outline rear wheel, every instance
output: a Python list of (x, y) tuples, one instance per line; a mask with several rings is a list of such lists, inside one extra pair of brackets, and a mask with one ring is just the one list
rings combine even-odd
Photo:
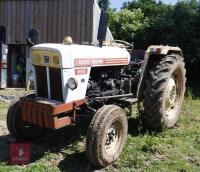
[(93, 165), (100, 167), (104, 167), (112, 163), (118, 158), (122, 151), (123, 150), (127, 135), (127, 127), (128, 129), (127, 118), (125, 112), (119, 107), (115, 105), (107, 105), (98, 110), (96, 114), (94, 116), (88, 129), (87, 135), (86, 148), (86, 153), (89, 160)]
[(149, 74), (146, 80), (146, 85), (144, 93), (145, 94), (144, 107), (144, 117), (143, 115), (144, 122), (148, 128), (153, 129), (161, 129), (164, 127), (170, 128), (175, 125), (179, 117), (182, 103), (184, 98), (186, 77), (185, 79), (185, 65), (182, 57), (176, 54), (172, 54), (165, 57), (159, 60), (153, 64), (149, 72)]
[(19, 141), (30, 141), (39, 137), (43, 135), (45, 131), (45, 129), (35, 125), (29, 124), (24, 123), (22, 119), (21, 109), (20, 105), (20, 101), (18, 100), (16, 100), (12, 102), (9, 108), (7, 115), (7, 127), (11, 135), (17, 139)]

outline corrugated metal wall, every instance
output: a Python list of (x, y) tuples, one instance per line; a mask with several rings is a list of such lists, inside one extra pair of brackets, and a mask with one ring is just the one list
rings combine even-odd
[(94, 0), (0, 0), (0, 26), (5, 26), (7, 33), (7, 43), (15, 43), (18, 41), (25, 44), (29, 29), (36, 28), (39, 32), (39, 43), (48, 42), (61, 42), (65, 35), (71, 35), (75, 43), (88, 42), (92, 42), (93, 24), (93, 6)]

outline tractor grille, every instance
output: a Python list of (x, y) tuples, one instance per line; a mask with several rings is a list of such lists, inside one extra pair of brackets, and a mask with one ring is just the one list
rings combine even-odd
[(46, 67), (39, 66), (35, 66), (36, 77), (37, 89), (37, 93), (39, 97), (49, 98), (48, 97), (48, 93), (47, 80), (47, 76)]
[[(63, 101), (62, 87), (61, 70), (62, 69), (54, 68), (49, 67), (49, 75), (50, 93), (50, 97), (52, 100)], [(35, 66), (36, 79), (37, 85), (37, 95), (40, 97), (48, 98), (48, 85), (47, 74), (46, 67), (40, 66)]]
[(56, 68), (49, 68), (50, 82), (51, 98), (51, 99), (61, 101), (63, 101), (62, 86), (61, 71), (60, 69)]

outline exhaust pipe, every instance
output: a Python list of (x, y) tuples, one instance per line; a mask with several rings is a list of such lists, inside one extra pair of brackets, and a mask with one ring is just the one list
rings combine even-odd
[(99, 42), (99, 47), (102, 47), (103, 45), (103, 41), (107, 40), (106, 39), (107, 30), (109, 19), (109, 15), (107, 11), (108, 10), (109, 2), (108, 0), (107, 0), (104, 5), (103, 10), (102, 9), (100, 19), (98, 32), (97, 39)]

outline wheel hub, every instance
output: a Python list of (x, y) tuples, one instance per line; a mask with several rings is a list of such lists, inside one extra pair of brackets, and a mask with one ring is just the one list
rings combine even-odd
[(173, 76), (169, 78), (167, 85), (166, 92), (165, 100), (166, 116), (168, 118), (174, 118), (175, 114), (176, 116), (175, 112), (175, 108), (177, 104), (178, 98), (178, 92), (177, 88), (176, 81), (175, 77), (172, 75)]
[(168, 82), (167, 88), (166, 103), (170, 105), (168, 106), (173, 106), (176, 100), (177, 93), (176, 92), (176, 85), (175, 81), (173, 77), (171, 77)]
[(114, 126), (110, 126), (112, 127), (108, 129), (106, 137), (106, 145), (111, 146), (114, 141), (115, 141), (116, 137), (116, 128)]
[(115, 123), (114, 121), (108, 129), (106, 133), (105, 148), (106, 153), (110, 154), (111, 155), (118, 149), (117, 145), (119, 144), (119, 141), (121, 137), (120, 134), (121, 127), (119, 122), (115, 121)]

